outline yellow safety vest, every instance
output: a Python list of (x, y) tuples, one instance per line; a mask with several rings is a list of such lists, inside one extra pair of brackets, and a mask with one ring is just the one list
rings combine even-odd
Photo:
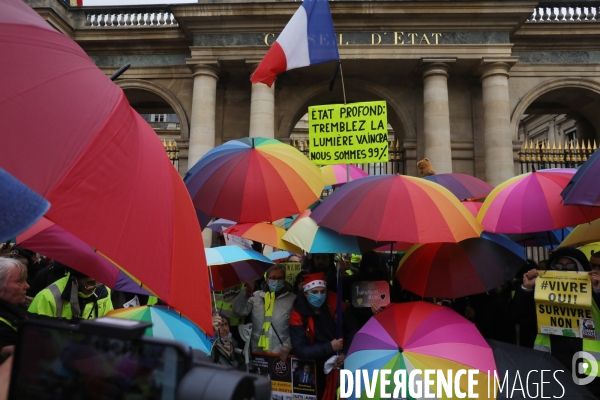
[[(600, 340), (588, 339), (582, 338), (582, 350), (588, 353), (594, 357), (598, 366), (596, 376), (600, 376)], [(551, 353), (551, 342), (550, 335), (538, 333), (535, 340), (534, 349)], [(593, 318), (596, 330), (600, 329), (600, 312), (595, 302), (592, 302)], [(590, 375), (592, 371), (591, 365), (589, 365), (584, 372), (585, 375)]]

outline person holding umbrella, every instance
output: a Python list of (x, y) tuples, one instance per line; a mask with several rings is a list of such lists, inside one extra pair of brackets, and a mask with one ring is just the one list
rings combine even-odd
[[(595, 356), (600, 367), (600, 340), (563, 336), (549, 335), (538, 333), (535, 340), (534, 349), (550, 353), (560, 361), (570, 371), (572, 366), (572, 358), (575, 353), (583, 350)], [(576, 271), (586, 271), (590, 274), (593, 291), (592, 296), (595, 310), (600, 302), (600, 273), (596, 270), (591, 270), (589, 262), (583, 252), (574, 248), (561, 248), (552, 253), (549, 259), (549, 270)], [(515, 317), (518, 323), (524, 323), (536, 317), (534, 296), (535, 284), (538, 274), (538, 270), (532, 269), (524, 274), (522, 286), (516, 290), (512, 305), (512, 309), (516, 311)], [(587, 388), (596, 396), (600, 395), (600, 379), (595, 379)], [(596, 326), (600, 327), (600, 317), (594, 312), (593, 319)]]
[[(324, 369), (325, 363), (330, 357), (339, 354), (336, 363), (337, 367), (341, 367), (357, 329), (357, 325), (347, 306), (342, 302), (343, 317), (341, 322), (336, 320), (337, 298), (335, 293), (328, 291), (324, 272), (304, 275), (303, 295), (296, 296), (290, 320), (290, 333), (292, 346), (295, 356), (301, 359), (316, 361), (317, 368), (315, 372), (317, 387), (318, 398), (326, 400), (335, 398), (335, 392), (337, 388), (337, 375), (332, 372), (326, 376)], [(338, 337), (336, 331), (338, 322), (343, 324), (344, 337)]]
[[(293, 293), (291, 285), (285, 281), (285, 268), (280, 264), (275, 264), (266, 271), (266, 281), (262, 283), (261, 290), (252, 293), (247, 290), (242, 290), (232, 304), (233, 311), (238, 315), (242, 316), (252, 315), (252, 325), (251, 342), (252, 350), (279, 354), (282, 360), (286, 360), (292, 346), (289, 331), (289, 322), (293, 304), (296, 297)], [(246, 288), (250, 289), (254, 285), (248, 284)]]
[[(25, 304), (26, 298), (26, 292), (29, 287), (27, 280), (27, 268), (19, 260), (0, 257), (0, 350), (7, 346), (14, 346), (17, 341), (17, 335), (18, 323), (28, 318)], [(0, 353), (0, 363), (4, 362), (3, 352)]]

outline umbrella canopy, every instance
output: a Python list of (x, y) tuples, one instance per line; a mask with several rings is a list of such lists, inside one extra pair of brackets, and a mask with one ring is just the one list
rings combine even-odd
[(600, 241), (600, 218), (589, 223), (582, 224), (575, 227), (571, 232), (562, 242), (559, 247), (575, 246), (579, 246), (591, 243)]
[(480, 235), (483, 229), (475, 219), (448, 190), (440, 185), (423, 179), (400, 175), (380, 175), (366, 177), (349, 183), (337, 190), (312, 212), (311, 218), (319, 225), (343, 234), (366, 237), (377, 241), (406, 242), (410, 243), (455, 242)]
[(348, 172), (347, 169), (349, 166), (350, 172), (350, 179), (351, 181), (362, 178), (369, 174), (357, 166), (346, 164), (337, 164), (335, 165), (327, 165), (320, 168), (321, 172), (323, 176), (325, 186), (341, 185), (342, 184), (347, 183), (347, 176)]
[[(531, 376), (532, 379), (521, 379), (526, 376), (532, 371), (545, 370), (547, 375), (554, 378), (544, 382), (544, 397), (551, 398), (591, 400), (596, 398), (583, 386), (576, 385), (573, 381), (571, 374), (562, 363), (548, 352), (540, 351), (499, 341), (489, 340), (487, 342), (492, 349), (498, 372), (498, 377), (502, 380), (506, 377), (506, 381), (501, 383), (503, 390), (497, 393), (497, 399), (509, 399), (538, 398), (538, 381)], [(517, 390), (513, 391), (513, 384), (516, 384)], [(521, 385), (519, 381), (523, 384), (523, 390), (518, 389)], [(526, 397), (524, 393), (529, 393), (532, 397)]]
[(489, 194), (484, 203), (477, 218), (482, 224), (486, 231), (495, 233), (514, 234), (549, 231), (576, 225), (600, 218), (600, 208), (595, 208), (565, 205), (560, 195), (561, 192), (575, 173), (575, 169), (566, 169), (549, 169), (523, 174), (510, 179), (500, 184)]
[(575, 205), (600, 206), (600, 189), (597, 184), (600, 173), (600, 152), (595, 151), (580, 167), (562, 191), (561, 195), (566, 205)]
[(269, 259), (275, 262), (280, 261), (282, 262), (286, 260), (289, 256), (293, 255), (297, 255), (296, 254), (289, 251), (281, 250), (268, 254), (267, 256)]
[(476, 218), (483, 204), (482, 202), (474, 201), (461, 201), (461, 204), (466, 207), (469, 212)]
[(402, 259), (396, 275), (403, 288), (423, 297), (457, 298), (488, 291), (512, 279), (525, 263), (525, 249), (504, 236), (491, 234), (484, 232), (480, 238), (467, 239), (458, 243), (434, 243), (417, 245), (410, 249)]
[(96, 252), (88, 245), (72, 234), (45, 218), (41, 218), (32, 228), (17, 236), (17, 243), (21, 246), (44, 255), (97, 280), (114, 290), (122, 291), (146, 295), (153, 295), (141, 286), (140, 282), (129, 276), (105, 258)]
[(492, 191), (494, 187), (486, 182), (482, 180), (469, 175), (457, 173), (446, 173), (427, 176), (424, 179), (437, 183), (443, 186), (455, 195), (458, 199), (462, 200), (487, 196)]
[(584, 253), (588, 259), (590, 259), (592, 254), (592, 253), (596, 253), (600, 252), (600, 242), (593, 242), (595, 243), (590, 243), (580, 247), (578, 249)]
[[(128, 103), (124, 93), (101, 71), (75, 42), (53, 28), (41, 17), (20, 0), (0, 0), (0, 50), (3, 56), (0, 84), (0, 113), (3, 143), (0, 147), (0, 166), (51, 203), (47, 218), (90, 245), (141, 282), (159, 297), (211, 333), (212, 329), (208, 276), (203, 255), (196, 250), (203, 242), (195, 211), (184, 184), (168, 157), (157, 134)], [(189, 293), (197, 293), (194, 302), (189, 301)]]
[(550, 231), (521, 234), (506, 235), (512, 240), (525, 247), (538, 247), (555, 248), (559, 246), (572, 231), (575, 228), (569, 227)]
[(225, 229), (231, 226), (236, 224), (236, 222), (221, 218), (207, 225), (207, 228), (209, 228), (216, 232), (221, 232)]
[(274, 263), (269, 258), (253, 250), (243, 249), (237, 246), (221, 246), (213, 248), (206, 248), (205, 251), (207, 262), (211, 271), (213, 290), (221, 290), (255, 280), (261, 277), (265, 272)]
[(283, 237), (284, 240), (293, 244), (299, 247), (307, 253), (334, 253), (361, 254), (382, 245), (381, 243), (362, 237), (340, 234), (330, 229), (318, 226), (314, 220), (310, 218), (311, 210), (305, 210), (299, 216)]
[[(420, 301), (406, 303), (392, 304), (382, 312), (372, 317), (354, 337), (343, 368), (352, 371), (359, 369), (367, 370), (371, 377), (375, 369), (390, 369), (393, 373), (397, 370), (405, 370), (407, 378), (413, 369), (457, 370), (462, 369), (478, 369), (480, 373), (475, 375), (479, 384), (474, 386), (474, 392), (479, 394), (479, 398), (487, 398), (487, 373), (493, 374), (496, 369), (492, 351), (475, 326), (450, 308)], [(460, 384), (461, 389), (466, 392), (467, 382), (461, 379)], [(368, 397), (379, 399), (380, 389), (375, 390), (376, 397)], [(367, 398), (363, 388), (363, 398)], [(360, 395), (351, 398), (362, 398)]]
[(2, 168), (0, 168), (0, 201), (0, 242), (4, 242), (14, 237), (32, 226), (37, 220), (43, 216), (51, 205), (42, 197), (15, 178)]
[(196, 208), (212, 216), (230, 219), (239, 223), (267, 221), (271, 222), (300, 212), (318, 199), (324, 186), (321, 171), (299, 151), (293, 147), (282, 143), (274, 139), (256, 138), (246, 138), (230, 141), (209, 151), (188, 171), (184, 180)]
[(212, 344), (209, 336), (196, 325), (186, 318), (174, 310), (164, 306), (140, 306), (138, 307), (124, 308), (111, 311), (105, 316), (110, 317), (146, 322), (150, 322), (154, 325), (146, 330), (144, 335), (152, 337), (182, 341), (191, 347), (202, 351), (207, 354), (210, 354)]
[(246, 223), (244, 224), (236, 224), (224, 230), (223, 233), (245, 238), (265, 244), (281, 250), (287, 250), (297, 254), (302, 254), (302, 249), (295, 245), (284, 240), (283, 237), (286, 232), (284, 229), (268, 223)]

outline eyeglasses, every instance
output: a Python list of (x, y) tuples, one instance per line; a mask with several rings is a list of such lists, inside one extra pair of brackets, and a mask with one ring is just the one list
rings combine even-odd
[(267, 277), (268, 280), (277, 281), (284, 281), (285, 279), (285, 277), (281, 276), (277, 276), (279, 277)]
[(577, 264), (573, 263), (564, 264), (558, 263), (554, 264), (550, 267), (554, 270), (568, 270), (575, 271), (577, 268)]

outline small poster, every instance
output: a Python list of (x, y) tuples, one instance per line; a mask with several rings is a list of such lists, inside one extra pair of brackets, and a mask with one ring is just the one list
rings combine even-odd
[(283, 262), (285, 263), (280, 263), (285, 267), (286, 271), (286, 281), (293, 286), (295, 281), (296, 277), (301, 271), (302, 264), (299, 262)]
[(252, 372), (266, 377), (271, 380), (272, 388), (271, 400), (316, 400), (317, 393), (316, 391), (315, 362), (308, 360), (299, 360), (290, 355), (285, 362), (280, 359), (278, 354), (272, 353), (265, 353), (256, 351), (252, 353), (251, 362)]
[(542, 271), (536, 280), (534, 297), (535, 295), (538, 329), (538, 333), (572, 337), (582, 337), (586, 335), (595, 337), (595, 330), (592, 313), (592, 286), (590, 278), (587, 272), (558, 271)]
[(384, 281), (360, 281), (354, 283), (351, 288), (352, 292), (352, 303), (354, 307), (371, 307), (372, 304), (376, 304), (380, 306), (387, 306), (390, 302), (389, 284)]
[(252, 241), (248, 239), (228, 234), (223, 234), (225, 241), (226, 245), (236, 245), (241, 248), (251, 250), (252, 248)]

